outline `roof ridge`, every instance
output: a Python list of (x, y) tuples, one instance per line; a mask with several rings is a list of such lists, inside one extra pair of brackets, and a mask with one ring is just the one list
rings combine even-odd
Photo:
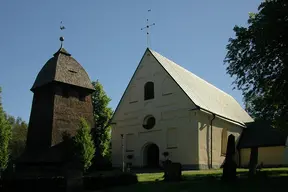
[(184, 91), (194, 104), (214, 113), (223, 116), (227, 117), (243, 124), (244, 122), (254, 121), (238, 102), (236, 99), (229, 94), (218, 88), (214, 85), (205, 80), (171, 60), (157, 52), (153, 50), (149, 49), (149, 50), (153, 55), (158, 62), (177, 83), (181, 88)]
[(210, 86), (211, 86), (216, 89), (220, 91), (228, 96), (232, 97), (234, 99), (231, 95), (217, 87), (211, 83), (198, 76), (185, 68), (180, 65), (176, 63), (172, 60), (168, 58), (153, 50), (149, 49), (153, 54), (153, 52), (155, 53), (170, 61), (170, 62), (176, 66), (181, 68), (181, 69), (186, 71), (184, 72), (189, 72), (187, 73), (191, 74), (200, 80), (206, 83)]

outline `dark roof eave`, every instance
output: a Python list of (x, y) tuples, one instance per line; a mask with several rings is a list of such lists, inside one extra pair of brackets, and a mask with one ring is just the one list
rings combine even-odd
[[(62, 83), (64, 82), (57, 81), (53, 80), (55, 81), (50, 82), (37, 86), (33, 85), (33, 87), (29, 90), (32, 91), (34, 93), (35, 90), (42, 87), (54, 82), (58, 83)], [(78, 86), (79, 85), (68, 84), (66, 85), (74, 86), (79, 88), (88, 90), (89, 93), (93, 93), (95, 90), (95, 89), (92, 85), (91, 87), (93, 88)]]
[(244, 146), (246, 145), (242, 146), (241, 145), (237, 147), (240, 149), (251, 148), (258, 147), (256, 148), (265, 147), (274, 147), (281, 146), (279, 147), (284, 146), (285, 146), (285, 142), (284, 144), (266, 144), (252, 145), (248, 145)]

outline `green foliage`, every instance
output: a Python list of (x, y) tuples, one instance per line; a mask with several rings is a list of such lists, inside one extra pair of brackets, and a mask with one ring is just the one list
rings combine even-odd
[(12, 127), (12, 139), (10, 140), (9, 147), (11, 158), (14, 159), (18, 158), (24, 151), (26, 143), (26, 139), (27, 135), (28, 127), (27, 123), (24, 121), (19, 117), (16, 119), (12, 116), (7, 116), (7, 119), (10, 124)]
[(95, 147), (93, 142), (92, 137), (90, 133), (90, 129), (88, 124), (85, 119), (81, 118), (80, 121), (80, 126), (74, 138), (74, 143), (76, 152), (76, 156), (83, 166), (84, 171), (86, 171), (92, 164), (92, 160), (94, 156), (95, 152)]
[(7, 120), (6, 119), (5, 113), (2, 106), (1, 97), (1, 86), (0, 89), (0, 171), (6, 169), (9, 161), (9, 142), (11, 138), (12, 133), (11, 132), (11, 126)]
[(247, 27), (234, 26), (234, 30), (236, 37), (230, 38), (227, 47), (228, 51), (224, 62), (228, 64), (227, 73), (236, 77), (234, 83), (238, 89), (242, 90), (247, 111), (256, 119), (263, 119), (270, 120), (277, 127), (288, 127), (288, 67), (288, 1), (266, 1), (261, 3), (258, 9), (258, 13), (250, 13)]
[(92, 95), (93, 110), (95, 125), (96, 125), (94, 135), (95, 144), (97, 149), (97, 151), (101, 156), (106, 157), (110, 157), (110, 153), (111, 127), (109, 126), (109, 122), (111, 118), (113, 113), (112, 108), (108, 107), (109, 103), (111, 100), (106, 94), (103, 87), (99, 81), (95, 81), (97, 82), (92, 82), (93, 87), (95, 88), (95, 92)]

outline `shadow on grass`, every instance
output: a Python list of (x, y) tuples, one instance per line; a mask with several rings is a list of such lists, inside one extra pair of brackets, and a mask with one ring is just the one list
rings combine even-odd
[(159, 168), (157, 169), (142, 168), (137, 168), (139, 169), (135, 168), (131, 170), (133, 171), (131, 172), (139, 174), (140, 172), (140, 174), (149, 173), (162, 173), (163, 171), (164, 170)]
[(244, 189), (249, 191), (257, 188), (257, 190), (264, 189), (262, 190), (273, 189), (282, 189), (286, 188), (286, 184), (288, 180), (288, 170), (278, 170), (272, 171), (266, 170), (268, 171), (261, 171), (257, 173), (254, 177), (249, 177), (248, 172), (241, 172), (237, 174), (237, 180), (230, 182), (226, 182), (221, 180), (222, 173), (209, 174), (205, 175), (206, 174), (192, 175), (183, 175), (183, 182), (189, 183), (192, 186), (196, 188), (199, 186), (205, 191), (204, 189), (221, 189), (226, 190), (224, 189), (236, 191), (240, 191)]
[(108, 191), (112, 192), (117, 191), (117, 192), (121, 191), (130, 192), (135, 191), (140, 192), (149, 191), (153, 192), (154, 191), (161, 192), (159, 191), (172, 192), (186, 192), (198, 190), (202, 192), (220, 191), (222, 192), (231, 191), (235, 192), (239, 191), (251, 192), (273, 190), (281, 190), (286, 189), (286, 184), (288, 181), (288, 170), (261, 170), (254, 178), (248, 177), (248, 171), (239, 171), (237, 175), (237, 180), (232, 182), (225, 182), (221, 180), (222, 173), (220, 172), (215, 173), (187, 174), (187, 173), (183, 175), (183, 180), (179, 182), (167, 182), (163, 180), (158, 178), (154, 181), (143, 181), (137, 184), (127, 187), (115, 188)]
[[(221, 185), (226, 186), (233, 185), (235, 188), (235, 185), (239, 187), (240, 189), (249, 188), (259, 187), (265, 189), (273, 187), (274, 188), (282, 188), (286, 186), (286, 182), (288, 182), (288, 170), (274, 170), (272, 171), (268, 170), (264, 170), (259, 172), (253, 177), (254, 178), (249, 177), (248, 172), (241, 172), (237, 173), (237, 180), (235, 181), (229, 182), (225, 182), (221, 180), (222, 173), (196, 174), (187, 175), (183, 175), (182, 180), (183, 181), (177, 182), (167, 182), (162, 179), (157, 179), (152, 183), (159, 183), (157, 184), (166, 183), (174, 184), (179, 183), (185, 183), (191, 185), (192, 185), (197, 188), (197, 184), (205, 188), (207, 187), (210, 188), (212, 183), (213, 186)], [(150, 181), (146, 181), (148, 182), (141, 182), (144, 184), (148, 184), (152, 182)]]

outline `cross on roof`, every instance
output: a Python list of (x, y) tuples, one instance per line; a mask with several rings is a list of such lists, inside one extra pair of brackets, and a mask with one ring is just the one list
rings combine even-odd
[[(147, 47), (149, 47), (150, 43), (150, 36), (149, 29), (150, 27), (155, 25), (155, 23), (149, 24), (149, 20), (147, 18), (146, 22), (147, 20), (147, 23), (145, 27), (141, 28), (141, 30), (142, 30), (146, 29), (147, 41)], [(151, 12), (151, 9), (149, 9), (148, 12)]]

